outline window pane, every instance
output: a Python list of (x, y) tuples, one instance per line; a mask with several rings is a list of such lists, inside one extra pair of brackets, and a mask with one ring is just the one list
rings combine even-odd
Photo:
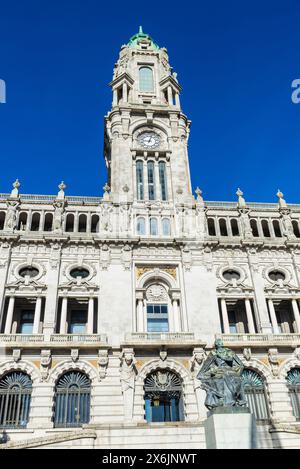
[(154, 167), (154, 163), (151, 161), (149, 161), (147, 165), (148, 173), (148, 188), (149, 200), (155, 200), (155, 184)]
[(152, 69), (148, 67), (141, 67), (139, 71), (139, 81), (140, 91), (151, 92), (154, 90), (153, 75)]
[(163, 234), (165, 236), (169, 236), (170, 234), (170, 220), (165, 218), (162, 220)]
[(145, 235), (145, 219), (140, 217), (139, 219), (138, 217), (137, 224), (137, 233), (140, 235)]
[(34, 311), (22, 311), (21, 315), (20, 328), (20, 333), (27, 334), (31, 334), (33, 330), (34, 315)]
[(166, 170), (166, 166), (164, 162), (159, 162), (159, 177), (161, 193), (161, 199), (163, 200), (167, 200), (167, 189)]
[(139, 200), (143, 200), (144, 198), (144, 191), (143, 172), (143, 162), (141, 161), (137, 161), (136, 166), (136, 170), (137, 190), (137, 199)]
[(158, 233), (157, 220), (155, 218), (151, 218), (150, 221), (150, 234), (154, 236), (158, 235)]
[(158, 318), (154, 319), (155, 318), (148, 318), (148, 332), (168, 332), (168, 319), (162, 318), (163, 319)]

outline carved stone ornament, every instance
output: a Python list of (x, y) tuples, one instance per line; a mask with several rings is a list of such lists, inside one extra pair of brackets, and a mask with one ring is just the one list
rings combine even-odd
[(21, 358), (21, 349), (13, 349), (13, 353), (12, 354), (14, 362), (18, 362)]
[(296, 347), (294, 351), (294, 355), (296, 359), (297, 358), (299, 361), (300, 359), (300, 347)]
[(279, 360), (278, 349), (276, 348), (270, 348), (268, 351), (268, 358), (272, 373), (274, 377), (277, 377), (279, 373)]
[(193, 352), (193, 355), (190, 361), (190, 368), (194, 375), (195, 374), (199, 371), (199, 370), (206, 356), (205, 350), (202, 348), (195, 348)]
[(64, 200), (55, 200), (53, 204), (55, 210), (54, 213), (53, 224), (53, 228), (54, 232), (59, 233), (61, 233), (63, 228), (64, 216), (64, 210), (65, 204)]
[(168, 297), (168, 295), (166, 290), (162, 285), (154, 284), (156, 285), (151, 285), (147, 288), (146, 293), (146, 299), (149, 301), (154, 302), (163, 301), (167, 301)]
[(251, 359), (252, 354), (251, 349), (252, 348), (244, 348), (243, 351), (243, 355), (245, 359), (245, 360), (250, 361)]
[(17, 224), (17, 210), (19, 206), (19, 201), (13, 200), (9, 200), (11, 201), (7, 201), (7, 212), (5, 222), (5, 230), (12, 231), (16, 230)]
[(108, 355), (108, 350), (99, 350), (98, 353), (98, 359), (99, 373), (99, 377), (101, 380), (105, 378), (106, 377), (108, 362), (109, 362)]
[(163, 363), (167, 358), (167, 356), (168, 354), (166, 350), (160, 350), (159, 357), (160, 355), (160, 359)]
[(51, 350), (41, 350), (40, 367), (41, 376), (43, 381), (47, 380), (48, 376), (49, 376), (49, 372), (51, 365), (52, 359), (51, 354)]
[(79, 358), (79, 349), (72, 349), (71, 352), (71, 358), (73, 362), (76, 362)]

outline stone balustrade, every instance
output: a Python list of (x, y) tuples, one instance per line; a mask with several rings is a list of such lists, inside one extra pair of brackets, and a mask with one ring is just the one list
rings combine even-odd
[(231, 346), (240, 345), (249, 345), (262, 346), (275, 345), (273, 346), (283, 345), (292, 346), (292, 347), (300, 345), (300, 334), (296, 333), (282, 334), (226, 334), (218, 335), (218, 337), (221, 337), (225, 345)]

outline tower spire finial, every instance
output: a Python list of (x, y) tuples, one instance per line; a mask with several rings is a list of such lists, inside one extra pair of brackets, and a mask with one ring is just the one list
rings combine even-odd
[(142, 34), (143, 34), (143, 30), (142, 26), (139, 26), (139, 33)]

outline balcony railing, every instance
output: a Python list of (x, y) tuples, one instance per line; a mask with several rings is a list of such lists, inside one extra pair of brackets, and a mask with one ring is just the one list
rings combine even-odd
[(108, 339), (106, 334), (54, 334), (50, 336), (50, 342), (55, 343), (59, 343), (63, 344), (67, 342), (78, 343), (78, 342), (83, 343), (94, 343), (99, 342), (104, 343), (106, 344)]
[(172, 342), (185, 342), (194, 340), (194, 333), (181, 332), (175, 333), (164, 333), (154, 332), (146, 333), (140, 332), (142, 333), (130, 333), (126, 334), (125, 338), (126, 342), (132, 341), (137, 342), (157, 341)]
[(44, 341), (44, 336), (41, 334), (0, 334), (0, 341), (1, 343), (6, 342), (6, 343), (11, 342), (20, 342), (24, 343), (31, 342), (39, 342)]
[[(263, 334), (257, 333), (259, 334), (222, 334), (221, 337), (224, 342), (229, 343), (243, 343), (254, 344), (252, 343), (261, 344), (268, 344), (291, 345), (300, 345), (300, 334), (296, 333), (284, 334)], [(220, 337), (220, 335), (217, 336)]]

